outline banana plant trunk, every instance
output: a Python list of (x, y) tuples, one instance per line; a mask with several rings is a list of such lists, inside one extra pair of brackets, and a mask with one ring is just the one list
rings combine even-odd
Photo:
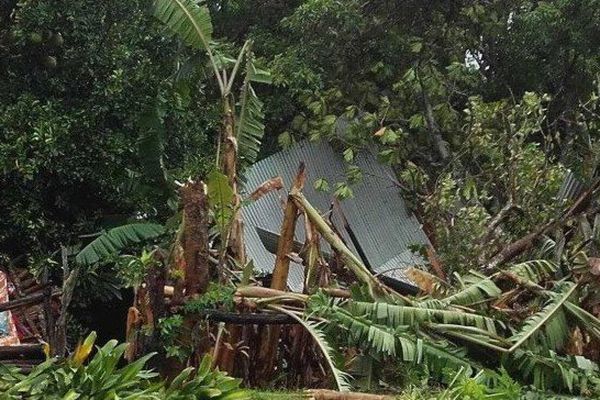
[[(222, 171), (227, 177), (234, 194), (233, 204), (231, 205), (233, 212), (232, 219), (228, 236), (225, 240), (227, 244), (227, 253), (232, 256), (240, 266), (244, 266), (246, 262), (245, 248), (243, 234), (243, 222), (239, 211), (241, 203), (240, 196), (237, 189), (237, 140), (235, 134), (235, 117), (233, 105), (230, 97), (226, 96), (223, 99), (223, 109), (222, 146), (223, 150), (222, 161)], [(228, 332), (226, 345), (217, 342), (215, 346), (222, 346), (222, 349), (216, 348), (214, 352), (220, 356), (216, 362), (222, 370), (233, 373), (235, 365), (236, 348), (244, 328), (237, 325), (228, 325), (224, 327), (225, 332)], [(219, 278), (224, 284), (226, 280), (226, 275), (224, 270), (226, 262), (219, 264)]]
[[(285, 210), (277, 248), (276, 259), (271, 282), (271, 289), (285, 291), (287, 287), (287, 280), (289, 271), (290, 259), (288, 255), (293, 251), (294, 235), (297, 222), (299, 209), (291, 197), (288, 197)], [(279, 326), (264, 326), (264, 332), (263, 339), (260, 344), (260, 358), (258, 364), (261, 369), (259, 375), (261, 379), (267, 382), (271, 379), (274, 371), (277, 355), (278, 344), (281, 330)], [(299, 167), (292, 187), (297, 190), (301, 190), (304, 184), (305, 178), (305, 167), (302, 162)]]
[[(243, 236), (243, 223), (239, 211), (241, 202), (237, 187), (237, 165), (238, 147), (235, 132), (235, 119), (233, 106), (230, 97), (223, 97), (223, 126), (221, 142), (223, 147), (222, 164), (222, 172), (228, 177), (229, 183), (234, 193), (234, 204), (232, 204), (233, 211), (231, 228), (229, 233), (228, 244), (229, 254), (241, 265), (245, 265), (245, 250)], [(223, 279), (223, 271), (220, 271), (221, 277)]]

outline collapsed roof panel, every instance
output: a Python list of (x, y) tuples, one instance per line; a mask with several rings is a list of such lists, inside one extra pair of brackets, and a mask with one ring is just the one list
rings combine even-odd
[[(364, 151), (357, 155), (354, 163), (362, 173), (362, 179), (352, 185), (353, 197), (340, 202), (341, 210), (368, 264), (376, 272), (380, 272), (392, 279), (410, 280), (399, 272), (402, 266), (413, 261), (422, 263), (422, 259), (413, 255), (408, 249), (410, 245), (429, 245), (428, 240), (415, 216), (409, 211), (395, 184), (393, 171), (387, 166), (380, 164), (373, 153)], [(245, 224), (245, 238), (248, 255), (253, 260), (257, 270), (268, 274), (272, 271), (275, 259), (271, 236), (278, 235), (283, 219), (283, 201), (300, 163), (305, 161), (307, 177), (304, 193), (309, 202), (323, 213), (327, 213), (331, 207), (333, 195), (315, 190), (314, 183), (317, 179), (325, 179), (332, 188), (338, 182), (346, 182), (346, 171), (349, 165), (328, 143), (322, 142), (302, 142), (260, 161), (249, 168), (245, 175), (245, 189), (249, 193), (273, 176), (282, 176), (286, 190), (280, 193), (270, 193), (243, 208)], [(344, 226), (342, 215), (334, 210), (332, 220), (353, 252), (359, 254)], [(303, 279), (302, 265), (294, 265), (290, 270), (289, 285), (292, 290), (301, 290)], [(305, 243), (304, 223), (300, 219), (296, 227), (295, 242)], [(387, 263), (401, 266), (386, 272), (382, 267)], [(323, 242), (323, 252), (330, 252), (329, 246)]]

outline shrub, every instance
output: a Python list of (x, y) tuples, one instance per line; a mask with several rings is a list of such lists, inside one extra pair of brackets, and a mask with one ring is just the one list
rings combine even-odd
[(210, 358), (206, 356), (197, 369), (187, 368), (169, 383), (160, 380), (155, 372), (144, 369), (146, 363), (154, 354), (150, 354), (122, 367), (117, 366), (126, 349), (127, 344), (120, 344), (115, 340), (110, 341), (100, 348), (87, 364), (85, 362), (92, 352), (96, 336), (92, 332), (68, 359), (50, 359), (37, 366), (27, 375), (20, 373), (16, 368), (0, 365), (0, 399), (62, 399), (66, 400), (85, 399), (108, 399), (197, 400), (203, 399), (226, 400), (238, 400), (250, 398), (248, 392), (239, 388), (239, 381), (217, 370), (212, 370)]

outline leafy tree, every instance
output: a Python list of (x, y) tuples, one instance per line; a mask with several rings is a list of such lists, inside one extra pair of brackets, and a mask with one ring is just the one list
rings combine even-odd
[[(211, 137), (218, 123), (214, 107), (205, 102), (203, 91), (189, 91), (172, 80), (180, 50), (173, 42), (160, 35), (143, 2), (127, 2), (116, 5), (91, 2), (71, 2), (59, 5), (51, 1), (8, 3), (9, 10), (0, 29), (0, 130), (0, 155), (3, 217), (0, 223), (0, 251), (15, 257), (21, 254), (43, 256), (57, 248), (59, 242), (76, 244), (78, 235), (120, 223), (137, 212), (163, 218), (168, 209), (167, 200), (152, 167), (159, 165), (175, 177), (201, 171), (213, 155)], [(155, 140), (164, 150), (160, 155), (153, 154), (148, 140)]]

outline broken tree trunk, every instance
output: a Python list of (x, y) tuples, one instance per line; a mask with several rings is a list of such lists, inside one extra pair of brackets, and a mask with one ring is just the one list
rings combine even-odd
[[(271, 289), (284, 291), (287, 287), (287, 281), (290, 261), (289, 254), (293, 251), (294, 241), (294, 236), (298, 215), (298, 207), (289, 195), (284, 213), (284, 217), (277, 248), (276, 259), (271, 282)], [(265, 380), (270, 380), (275, 369), (276, 358), (280, 332), (280, 327), (276, 326), (264, 327), (265, 332), (262, 340), (260, 344), (260, 353), (259, 363), (261, 370), (259, 376)], [(292, 186), (292, 190), (300, 190), (303, 188), (305, 179), (305, 166), (302, 162), (299, 167)]]
[(344, 244), (342, 240), (331, 228), (319, 213), (308, 201), (300, 191), (292, 189), (290, 195), (299, 208), (303, 210), (306, 217), (310, 219), (325, 240), (331, 245), (333, 249), (339, 253), (344, 263), (355, 275), (359, 280), (367, 285), (371, 296), (375, 299), (385, 299), (388, 295), (397, 294), (376, 279), (368, 269), (352, 251)]
[[(272, 277), (271, 286), (272, 289), (285, 290), (287, 286), (287, 280), (289, 269), (290, 260), (288, 254), (293, 251), (294, 241), (294, 236), (298, 215), (298, 208), (290, 196), (289, 196), (284, 213), (284, 217), (277, 248), (276, 259)], [(292, 186), (292, 190), (302, 190), (305, 179), (305, 166), (301, 162)]]
[[(163, 264), (162, 258), (156, 253), (154, 253), (156, 262), (152, 263), (148, 270), (142, 286), (138, 288), (135, 298), (135, 302), (134, 306), (129, 308), (127, 326), (128, 331), (127, 333), (128, 339), (134, 340), (131, 351), (126, 355), (132, 359), (135, 359), (151, 352), (157, 352), (161, 353), (163, 349), (160, 343), (160, 335), (158, 327), (159, 319), (164, 317), (166, 310), (164, 300), (164, 288), (166, 281), (166, 270)], [(154, 358), (151, 362), (152, 366), (158, 369), (161, 367), (160, 358)]]
[(208, 237), (208, 216), (207, 203), (204, 183), (201, 181), (187, 183), (181, 190), (181, 194), (183, 203), (184, 219), (183, 236), (183, 245), (185, 264), (185, 275), (184, 279), (185, 293), (187, 297), (204, 293), (208, 287), (210, 276), (209, 270), (210, 266), (209, 260)]
[[(243, 233), (243, 223), (240, 211), (241, 200), (237, 188), (237, 142), (235, 134), (235, 122), (234, 111), (230, 97), (224, 95), (223, 100), (223, 122), (221, 140), (224, 149), (221, 167), (222, 171), (227, 177), (233, 192), (234, 198), (231, 206), (233, 210), (231, 224), (225, 240), (227, 251), (240, 266), (244, 266), (246, 263), (245, 247)], [(233, 369), (236, 351), (235, 348), (241, 334), (240, 326), (226, 326), (225, 330), (229, 332), (229, 338), (222, 352), (216, 349), (216, 353), (221, 357), (217, 362), (221, 369), (231, 373)], [(219, 263), (219, 277), (221, 282), (225, 283), (224, 263)]]
[(312, 294), (315, 293), (319, 286), (321, 267), (321, 256), (319, 242), (319, 236), (316, 227), (312, 224), (308, 218), (305, 218), (305, 226), (306, 240), (304, 245), (305, 249), (304, 253), (305, 267), (304, 293)]

